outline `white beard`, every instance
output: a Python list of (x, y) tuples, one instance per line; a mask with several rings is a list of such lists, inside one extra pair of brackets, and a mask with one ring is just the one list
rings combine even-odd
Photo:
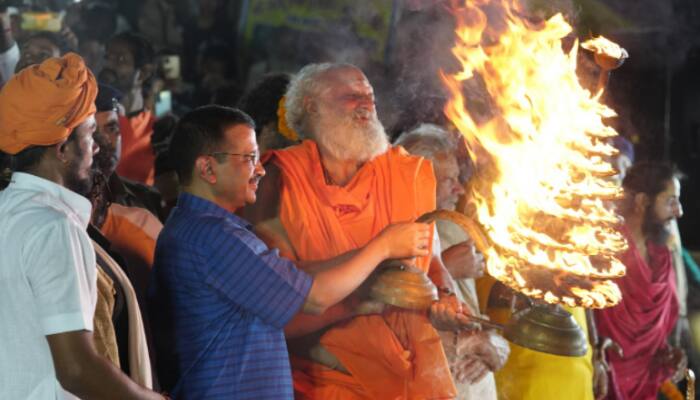
[(357, 120), (351, 115), (344, 115), (334, 112), (327, 108), (320, 117), (311, 122), (311, 129), (313, 137), (320, 149), (336, 159), (345, 161), (352, 160), (359, 162), (366, 162), (387, 151), (389, 142), (384, 129), (377, 117), (376, 112), (372, 114), (367, 122)]

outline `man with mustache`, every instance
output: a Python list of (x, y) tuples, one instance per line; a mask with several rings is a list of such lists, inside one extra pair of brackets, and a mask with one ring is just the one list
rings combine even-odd
[[(152, 383), (149, 353), (146, 338), (149, 322), (143, 318), (146, 302), (145, 293), (154, 255), (156, 238), (162, 228), (162, 224), (144, 205), (159, 201), (160, 197), (145, 185), (123, 180), (115, 172), (120, 157), (121, 141), (118, 116), (120, 107), (118, 100), (121, 94), (111, 86), (100, 84), (95, 104), (97, 111), (95, 115), (96, 127), (94, 138), (100, 147), (100, 152), (94, 156), (93, 167), (94, 182), (91, 197), (93, 205), (92, 219), (88, 231), (97, 253), (98, 277), (98, 299), (95, 319), (96, 323), (96, 345), (116, 363), (129, 372), (135, 381), (148, 384)], [(151, 202), (147, 200), (154, 197), (159, 199)]]
[[(256, 229), (267, 241), (288, 256), (303, 261), (333, 257), (362, 246), (389, 224), (413, 220), (436, 207), (436, 184), (431, 163), (420, 157), (410, 156), (400, 147), (391, 147), (376, 113), (373, 89), (362, 71), (348, 64), (311, 64), (300, 70), (290, 83), (286, 95), (286, 120), (304, 141), (299, 145), (271, 152), (268, 157), (268, 178), (262, 182), (259, 205), (245, 212), (257, 222)], [(435, 282), (441, 293), (441, 300), (433, 304), (429, 313), (409, 311), (393, 307), (366, 307), (361, 293), (318, 316), (298, 315), (285, 329), (288, 338), (298, 337), (291, 346), (296, 395), (304, 399), (346, 398), (359, 399), (419, 398), (424, 399), (453, 398), (456, 392), (435, 326), (444, 329), (456, 329), (467, 322), (459, 302), (451, 295), (453, 288), (435, 245), (431, 255), (419, 258), (413, 262)]]
[(158, 191), (146, 185), (121, 177), (116, 173), (116, 169), (121, 159), (122, 147), (122, 136), (120, 124), (120, 115), (124, 114), (121, 102), (122, 94), (114, 87), (100, 83), (96, 101), (97, 111), (95, 115), (97, 126), (95, 140), (99, 145), (101, 150), (95, 159), (95, 169), (102, 180), (101, 184), (105, 186), (105, 200), (102, 204), (102, 209), (96, 210), (96, 225), (101, 228), (107, 215), (106, 207), (112, 204), (118, 204), (129, 207), (139, 207), (150, 211), (153, 215), (158, 216), (162, 210), (161, 204), (162, 199)]
[(158, 192), (147, 186), (121, 177), (115, 171), (120, 161), (122, 142), (119, 120), (120, 106), (119, 99), (121, 94), (111, 86), (100, 84), (96, 102), (97, 110), (95, 117), (97, 125), (95, 140), (100, 146), (101, 151), (96, 155), (94, 166), (96, 177), (93, 223), (111, 243), (111, 249), (119, 253), (125, 260), (128, 267), (128, 272), (140, 301), (144, 303), (148, 278), (153, 262), (156, 238), (163, 225), (156, 216), (160, 208), (161, 198)]
[(154, 169), (155, 155), (151, 145), (151, 139), (155, 118), (145, 99), (144, 86), (152, 77), (155, 67), (155, 53), (150, 43), (140, 35), (130, 32), (123, 32), (112, 37), (106, 45), (105, 64), (99, 75), (100, 82), (116, 87), (124, 95), (121, 101), (125, 108), (126, 116), (119, 116), (122, 139), (122, 149), (121, 160), (117, 168), (117, 173), (121, 176), (131, 180), (151, 185), (154, 181)]
[(0, 366), (0, 398), (11, 399), (94, 398), (158, 399), (163, 397), (133, 382), (117, 368), (99, 355), (94, 346), (93, 325), (96, 297), (95, 251), (86, 232), (92, 209), (87, 198), (92, 182), (91, 170), (93, 155), (100, 149), (93, 141), (95, 105), (97, 86), (93, 76), (79, 56), (70, 53), (61, 58), (49, 58), (39, 65), (28, 66), (12, 77), (0, 92), (0, 151), (10, 156), (12, 173), (10, 185), (0, 193), (0, 234), (2, 249), (0, 253), (0, 313), (4, 317), (0, 329), (0, 340), (3, 344)]
[(151, 314), (155, 332), (159, 371), (162, 385), (177, 398), (293, 399), (292, 380), (283, 328), (297, 312), (319, 314), (343, 299), (360, 285), (381, 261), (387, 259), (428, 255), (430, 228), (427, 224), (407, 223), (388, 226), (373, 240), (352, 252), (296, 264), (310, 273), (296, 268), (292, 261), (279, 257), (277, 250), (271, 250), (252, 232), (248, 223), (232, 212), (256, 201), (256, 189), (265, 172), (260, 162), (253, 120), (240, 110), (217, 106), (204, 106), (187, 114), (177, 123), (169, 149), (170, 155), (177, 160), (177, 174), (183, 188), (178, 201), (158, 239), (151, 290)]
[(681, 349), (670, 346), (667, 341), (678, 318), (679, 306), (676, 295), (676, 279), (672, 264), (671, 254), (666, 244), (672, 222), (683, 214), (680, 198), (680, 173), (669, 164), (656, 162), (641, 162), (632, 166), (623, 180), (625, 195), (620, 212), (626, 220), (623, 229), (630, 248), (620, 257), (627, 269), (626, 275), (616, 281), (622, 293), (622, 301), (617, 306), (596, 311), (596, 323), (600, 337), (609, 337), (620, 345), (624, 353), (622, 357), (610, 352), (608, 360), (611, 368), (608, 398), (619, 400), (655, 400), (661, 383), (669, 378), (682, 379), (686, 364), (685, 355)]

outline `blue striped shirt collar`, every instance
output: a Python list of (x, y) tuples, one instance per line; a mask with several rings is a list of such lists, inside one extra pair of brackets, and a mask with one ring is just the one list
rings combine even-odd
[(248, 221), (221, 207), (215, 203), (190, 193), (184, 192), (178, 196), (177, 207), (181, 209), (223, 217), (228, 219), (235, 224), (250, 230), (252, 226)]

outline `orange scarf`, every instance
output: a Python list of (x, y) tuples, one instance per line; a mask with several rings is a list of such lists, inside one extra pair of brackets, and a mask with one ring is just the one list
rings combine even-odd
[(121, 158), (116, 171), (119, 176), (148, 185), (153, 185), (155, 172), (155, 155), (151, 143), (151, 139), (155, 118), (150, 111), (145, 110), (131, 117), (119, 116), (119, 122), (123, 142)]
[[(328, 259), (364, 245), (390, 223), (412, 221), (424, 213), (435, 209), (435, 194), (436, 184), (431, 164), (420, 157), (409, 156), (401, 147), (393, 148), (364, 165), (345, 187), (326, 185), (317, 145), (309, 140), (299, 145), (272, 153), (272, 161), (280, 167), (282, 179), (280, 210), (280, 219), (300, 260), (317, 260)], [(456, 393), (438, 335), (425, 314), (391, 307), (381, 315), (358, 316), (334, 326), (322, 335), (320, 343), (340, 360), (351, 376), (305, 360), (292, 359), (295, 388), (298, 398), (321, 399), (451, 399)], [(430, 257), (424, 257), (417, 264), (427, 272), (430, 262)]]

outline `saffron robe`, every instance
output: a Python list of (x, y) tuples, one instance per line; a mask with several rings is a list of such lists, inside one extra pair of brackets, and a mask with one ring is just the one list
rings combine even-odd
[(609, 337), (620, 345), (624, 354), (622, 358), (612, 352), (608, 352), (608, 361), (611, 367), (611, 385), (608, 398), (620, 400), (652, 400), (657, 398), (658, 391), (664, 380), (670, 378), (672, 371), (660, 369), (654, 361), (654, 357), (659, 350), (667, 346), (667, 339), (674, 327), (679, 315), (679, 307), (676, 295), (676, 278), (669, 249), (665, 246), (647, 242), (649, 264), (642, 257), (626, 230), (629, 247), (621, 259), (627, 270), (626, 275), (616, 281), (622, 293), (622, 301), (614, 307), (595, 311), (596, 323), (601, 337)]
[[(401, 148), (393, 148), (365, 163), (345, 187), (327, 185), (316, 144), (310, 140), (287, 149), (272, 152), (271, 159), (281, 170), (280, 219), (299, 260), (317, 260), (328, 259), (365, 245), (389, 224), (410, 221), (435, 208), (436, 185), (431, 164), (420, 157), (410, 156)], [(425, 314), (389, 307), (382, 315), (358, 316), (332, 326), (320, 338), (321, 345), (338, 358), (350, 374), (331, 369), (309, 360), (293, 357), (292, 364), (296, 397), (302, 399), (453, 399), (456, 393), (438, 335)], [(424, 257), (417, 262), (425, 272), (429, 268), (430, 257)]]

